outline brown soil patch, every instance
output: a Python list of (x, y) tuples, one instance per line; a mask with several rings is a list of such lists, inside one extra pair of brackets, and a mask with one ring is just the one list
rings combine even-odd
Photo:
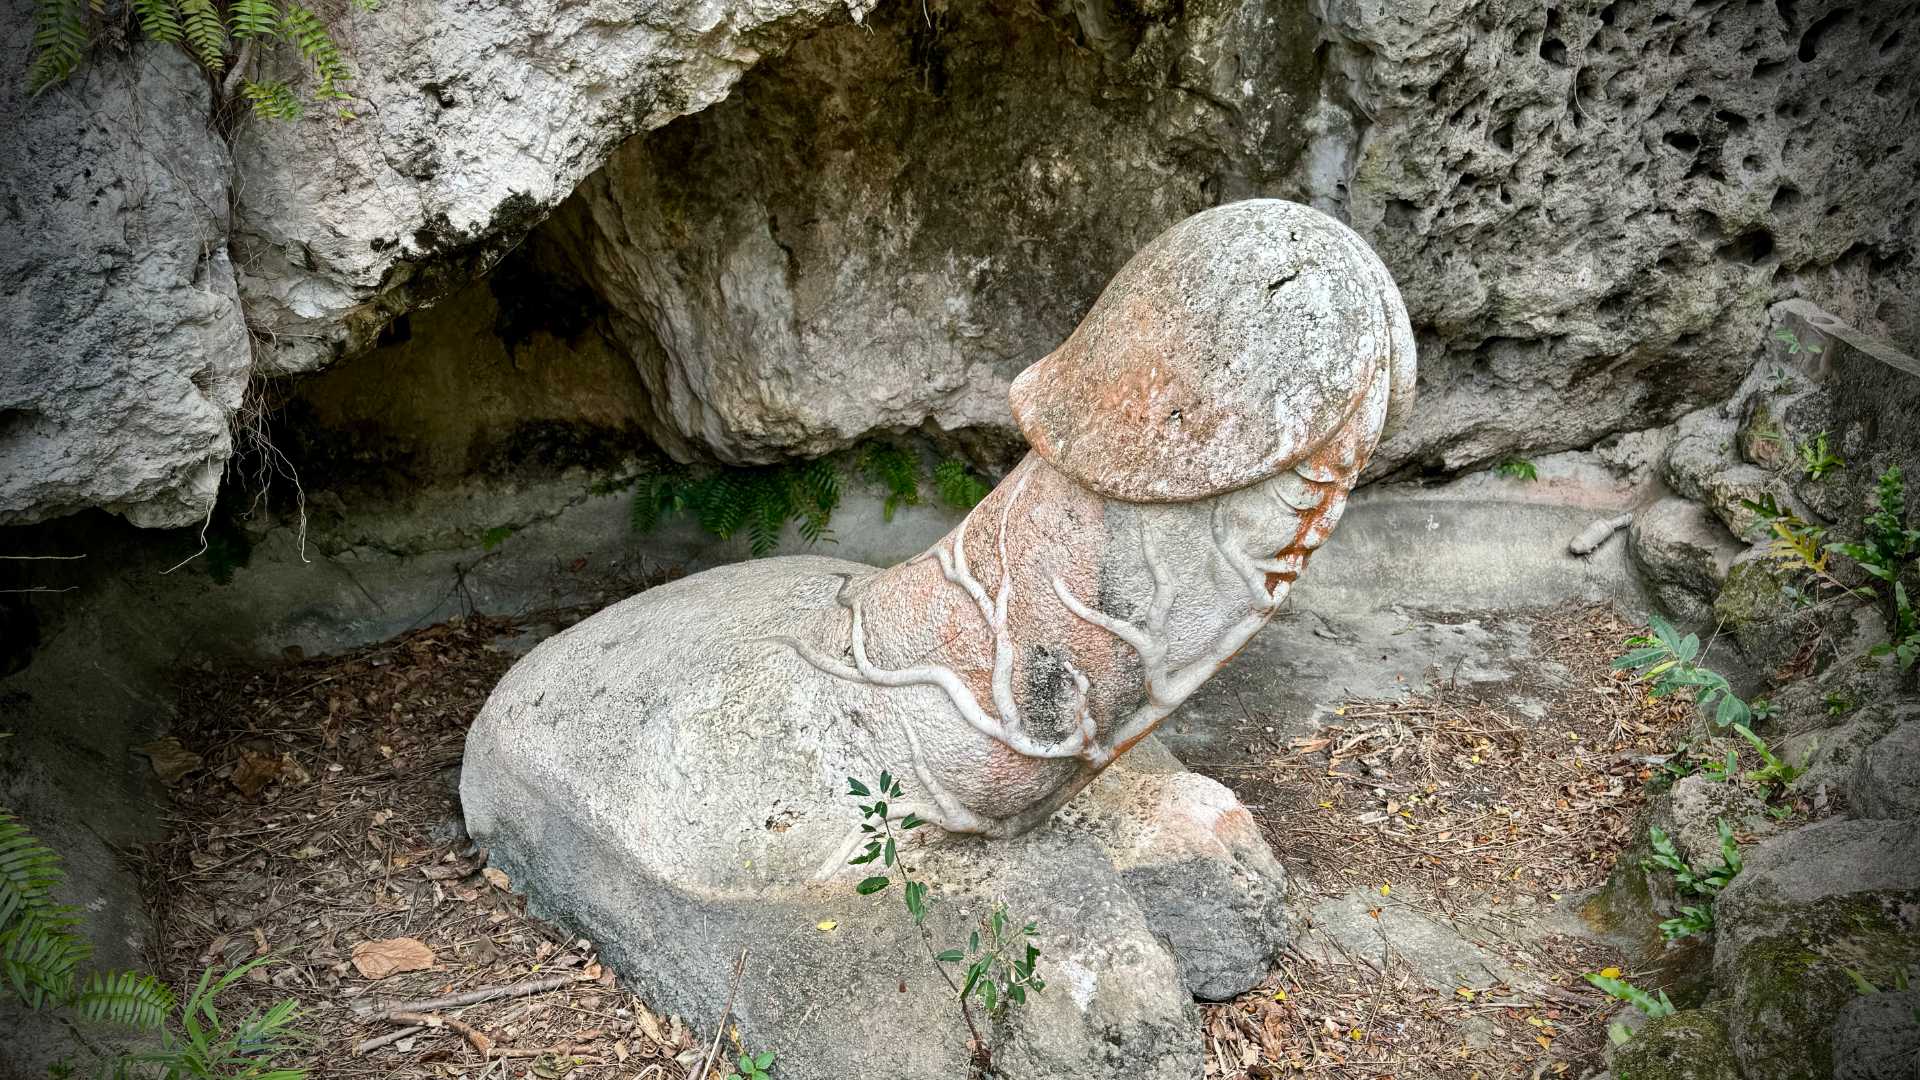
[(1512, 927), (1520, 943), (1499, 949), (1512, 966), (1541, 980), (1533, 991), (1493, 982), (1438, 991), (1421, 982), (1396, 955), (1383, 971), (1366, 958), (1331, 966), (1297, 955), (1265, 986), (1231, 1003), (1206, 1008), (1210, 1077), (1255, 1080), (1303, 1073), (1363, 1077), (1577, 1077), (1598, 1069), (1614, 1002), (1586, 986), (1583, 973), (1626, 964), (1619, 954), (1584, 938), (1524, 933), (1575, 894), (1603, 884), (1645, 803), (1646, 756), (1666, 753), (1686, 724), (1690, 707), (1672, 699), (1653, 701), (1610, 665), (1624, 637), (1637, 630), (1608, 605), (1582, 604), (1511, 616), (1527, 620), (1539, 656), (1517, 687), (1539, 704), (1538, 717), (1521, 714), (1493, 693), (1514, 684), (1466, 687), (1437, 682), (1397, 699), (1350, 699), (1314, 734), (1239, 768), (1210, 770), (1248, 802), (1308, 900), (1366, 889), (1381, 907), (1408, 906), (1441, 921)]
[[(314, 1077), (685, 1078), (706, 1042), (693, 1032), (714, 1019), (662, 1017), (616, 985), (588, 941), (525, 914), (525, 904), (460, 831), (453, 783), (468, 725), (512, 659), (494, 644), (519, 628), (509, 621), (469, 617), (345, 655), (244, 671), (202, 669), (184, 686), (180, 747), (202, 761), (174, 783), (170, 838), (145, 853), (145, 878), (159, 928), (155, 971), (190, 987), (204, 967), (272, 957), (232, 990), (225, 1011), (237, 1014), (292, 997), (319, 1043), (305, 1065)], [(1651, 702), (1607, 666), (1629, 628), (1610, 608), (1586, 606), (1528, 615), (1543, 662), (1526, 688), (1545, 704), (1544, 720), (1526, 717), (1476, 690), (1437, 684), (1397, 700), (1354, 700), (1316, 733), (1242, 765), (1212, 769), (1258, 811), (1276, 851), (1312, 895), (1374, 889), (1383, 905), (1410, 905), (1439, 918), (1528, 924), (1564, 897), (1602, 882), (1643, 801), (1644, 755), (1666, 750), (1685, 707)], [(1291, 955), (1261, 990), (1202, 1011), (1210, 1077), (1254, 1080), (1299, 1074), (1362, 1077), (1580, 1076), (1597, 1062), (1610, 1004), (1578, 978), (1620, 958), (1582, 938), (1535, 936), (1512, 948), (1511, 963), (1542, 978), (1549, 992), (1491, 984), (1434, 992), (1399, 957), (1331, 966)], [(399, 1023), (383, 1014), (395, 1008), (431, 1016), (431, 1024)], [(504, 987), (515, 994), (470, 1005), (458, 998)]]

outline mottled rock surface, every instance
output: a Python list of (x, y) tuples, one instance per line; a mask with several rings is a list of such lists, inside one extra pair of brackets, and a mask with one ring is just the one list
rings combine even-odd
[(1827, 1080), (1835, 1068), (1834, 1018), (1858, 993), (1847, 968), (1876, 985), (1892, 986), (1897, 974), (1920, 962), (1920, 839), (1906, 822), (1835, 819), (1792, 830), (1748, 851), (1744, 870), (1715, 899), (1714, 980), (1729, 1000), (1728, 1031), (1744, 1075), (1765, 1080)]
[(1734, 558), (1745, 549), (1701, 503), (1672, 496), (1662, 498), (1635, 514), (1629, 533), (1629, 549), (1636, 564), (1663, 607), (1676, 616), (1693, 622), (1705, 622), (1710, 617), (1713, 599), (1717, 596)]
[(394, 314), (434, 300), (498, 260), (628, 137), (720, 101), (746, 70), (796, 37), (848, 9), (838, 0), (625, 4), (506, 0), (478, 6), (432, 3), (343, 8), (332, 24), (358, 75), (352, 85), (357, 120), (343, 125), (323, 112), (295, 124), (246, 121), (232, 140), (241, 183), (233, 238), (251, 320), (273, 339), (262, 360), (273, 370), (306, 371), (367, 348)]
[[(1347, 215), (1403, 287), (1424, 356), (1421, 412), (1376, 458), (1372, 472), (1460, 469), (1508, 454), (1574, 447), (1669, 421), (1731, 390), (1761, 340), (1769, 302), (1800, 295), (1911, 350), (1916, 334), (1914, 140), (1909, 140), (1920, 35), (1899, 33), (1916, 5), (1613, 2), (1581, 5), (1281, 1), (1039, 7), (988, 0), (856, 10), (822, 0), (617, 9), (584, 0), (544, 6), (508, 0), (475, 8), (428, 3), (341, 12), (338, 34), (358, 70), (356, 122), (242, 123), (234, 136), (232, 257), (267, 371), (306, 371), (368, 348), (393, 320), (492, 265), (585, 181), (552, 232), (608, 305), (609, 333), (654, 391), (647, 434), (678, 455), (758, 461), (835, 449), (876, 428), (966, 429), (1005, 449), (1015, 438), (996, 407), (1011, 376), (1059, 341), (1130, 252), (1166, 226), (1209, 204), (1260, 194), (1293, 198)], [(181, 288), (111, 288), (48, 347), (78, 393), (0, 403), (3, 437), (38, 441), (6, 493), (16, 521), (99, 504), (163, 525), (204, 513), (227, 445), (202, 414), (238, 394), (239, 321), (209, 310), (149, 325), (146, 312), (181, 307)], [(221, 179), (183, 183), (206, 200), (206, 270), (135, 229), (114, 259), (123, 276), (207, 282), (197, 304), (231, 304)], [(145, 362), (126, 339), (169, 335), (172, 372), (203, 373), (194, 387), (112, 397)], [(47, 207), (66, 155), (10, 161), (22, 206)], [(14, 273), (34, 305), (82, 294), (73, 273), (29, 262)], [(218, 141), (184, 128), (113, 166), (138, 176), (140, 155), (218, 154)], [(85, 81), (32, 107), (128, 115)], [(19, 251), (83, 251), (86, 240), (35, 228)], [(85, 323), (124, 323), (113, 347), (90, 350)], [(152, 109), (140, 122), (178, 126), (204, 109)], [(93, 62), (106, 82), (128, 79), (126, 62), (105, 51)]]
[(1886, 135), (1912, 123), (1915, 4), (1614, 2), (1585, 4), (1325, 2), (1330, 63), (1367, 136), (1330, 184), (1314, 191), (1345, 202), (1353, 225), (1376, 246), (1402, 288), (1421, 337), (1423, 406), (1413, 425), (1382, 449), (1383, 466), (1415, 458), (1455, 466), (1484, 460), (1510, 446), (1586, 446), (1605, 432), (1669, 420), (1734, 388), (1752, 357), (1773, 295), (1806, 294), (1849, 320), (1909, 343), (1917, 338), (1915, 239), (1914, 140)]
[(1834, 1080), (1910, 1080), (1920, 1073), (1920, 991), (1883, 991), (1862, 996), (1843, 1007), (1833, 1029), (1834, 1057)]
[(1863, 818), (1920, 819), (1920, 716), (1910, 712), (1904, 720), (1857, 755), (1848, 795), (1850, 813)]
[[(227, 245), (230, 164), (225, 145), (209, 128), (209, 93), (204, 78), (176, 49), (138, 46), (123, 60), (83, 68), (74, 80), (29, 101), (24, 96), (28, 34), (20, 31), (0, 40), (0, 123), (10, 147), (0, 155), (0, 324), (7, 336), (0, 361), (0, 525), (23, 523), (97, 506), (122, 513), (139, 525), (182, 526), (205, 518), (231, 450), (229, 416), (239, 407), (252, 361)], [(0, 10), (6, 25), (26, 27), (31, 4), (10, 0)]]

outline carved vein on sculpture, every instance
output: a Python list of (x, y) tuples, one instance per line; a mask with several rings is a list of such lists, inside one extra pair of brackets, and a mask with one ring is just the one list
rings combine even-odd
[[(992, 595), (973, 571), (965, 550), (972, 514), (957, 527), (952, 537), (912, 561), (937, 560), (944, 578), (971, 599), (993, 641), (990, 712), (955, 669), (934, 663), (893, 670), (875, 665), (868, 656), (863, 600), (846, 598), (847, 579), (835, 601), (850, 610), (850, 665), (824, 654), (820, 649), (791, 636), (768, 639), (790, 648), (817, 670), (845, 681), (878, 687), (933, 686), (941, 689), (960, 716), (977, 731), (1023, 757), (1042, 760), (1076, 758), (1095, 773), (1150, 733), (1269, 622), (1301, 567), (1282, 558), (1252, 559), (1234, 543), (1223, 500), (1210, 507), (1209, 535), (1218, 554), (1247, 588), (1248, 608), (1203, 654), (1176, 669), (1168, 668), (1169, 638), (1166, 625), (1177, 595), (1172, 578), (1155, 548), (1143, 518), (1138, 526), (1143, 562), (1154, 585), (1143, 626), (1093, 608), (1075, 595), (1060, 576), (1049, 579), (1053, 593), (1072, 615), (1113, 635), (1135, 652), (1140, 659), (1145, 701), (1114, 726), (1109, 738), (1101, 741), (1091, 712), (1089, 678), (1069, 661), (1062, 662), (1073, 683), (1071, 734), (1054, 743), (1042, 743), (1029, 733), (1011, 681), (1015, 650), (1007, 618), (1015, 593), (1013, 567), (1006, 551), (1009, 526), (1031, 474), (1019, 469), (1000, 511), (995, 546), (1000, 576)], [(926, 769), (916, 725), (902, 714), (914, 770), (934, 808), (923, 815), (953, 831), (987, 831), (992, 825), (956, 802)], [(1320, 515), (1310, 511), (1298, 526), (1301, 535), (1311, 529)]]

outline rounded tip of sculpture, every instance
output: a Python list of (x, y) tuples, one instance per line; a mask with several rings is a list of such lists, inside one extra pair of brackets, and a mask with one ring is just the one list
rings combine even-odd
[[(1407, 415), (1413, 393), (1414, 345), (1407, 313), (1390, 276), (1371, 249), (1344, 224), (1308, 206), (1266, 198), (1222, 205), (1189, 217), (1153, 239), (1118, 272), (1066, 342), (1017, 376), (1009, 392), (1013, 415), (1037, 454), (1099, 495), (1139, 502), (1193, 501), (1256, 483), (1302, 462), (1352, 422), (1367, 422), (1366, 450)], [(1361, 408), (1380, 379), (1389, 386), (1385, 412)]]

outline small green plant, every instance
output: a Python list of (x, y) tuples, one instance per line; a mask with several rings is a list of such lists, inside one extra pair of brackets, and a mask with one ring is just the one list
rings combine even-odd
[[(109, 0), (36, 0), (28, 87), (36, 95), (72, 76), (97, 38), (116, 38), (132, 25), (146, 41), (177, 46), (209, 73), (221, 95), (239, 94), (259, 117), (290, 121), (302, 115), (305, 106), (296, 88), (283, 81), (254, 81), (248, 74), (259, 54), (282, 46), (299, 58), (312, 77), (311, 100), (331, 105), (342, 120), (354, 117), (345, 104), (353, 74), (327, 27), (314, 12), (295, 0), (132, 0), (110, 5)], [(371, 9), (378, 0), (354, 0), (362, 9)]]
[(991, 492), (992, 486), (979, 476), (963, 461), (957, 458), (949, 458), (937, 464), (933, 476), (935, 488), (942, 502), (956, 509), (971, 509)]
[[(917, 879), (900, 856), (889, 800), (900, 800), (905, 792), (889, 772), (882, 772), (874, 788), (850, 776), (848, 795), (874, 801), (858, 805), (863, 818), (861, 829), (867, 840), (861, 853), (849, 860), (851, 865), (878, 865), (885, 872), (864, 878), (856, 888), (861, 895), (870, 895), (889, 889), (897, 876), (902, 886), (904, 904), (917, 929), (927, 954), (954, 993), (972, 1040), (977, 1074), (991, 1070), (991, 1052), (976, 1023), (970, 1004), (976, 1000), (988, 1014), (1027, 1002), (1027, 994), (1043, 991), (1045, 984), (1035, 969), (1041, 952), (1033, 940), (1038, 928), (1030, 922), (1016, 928), (1004, 905), (996, 905), (981, 926), (972, 931), (965, 946), (935, 951), (932, 935), (924, 924), (932, 902), (925, 883)], [(910, 812), (901, 817), (899, 828), (903, 833), (926, 823)], [(962, 979), (957, 981), (947, 967), (965, 963)]]
[(1504, 478), (1530, 482), (1537, 479), (1537, 468), (1529, 459), (1510, 457), (1499, 462), (1495, 467), (1495, 472)]
[(1771, 370), (1771, 377), (1769, 387), (1770, 391), (1778, 396), (1793, 392), (1797, 385), (1791, 373), (1785, 368), (1775, 364)]
[(484, 551), (491, 551), (497, 548), (513, 535), (516, 530), (510, 526), (496, 526), (483, 531), (481, 538), (481, 546)]
[(740, 1054), (736, 1066), (736, 1071), (741, 1080), (771, 1080), (769, 1070), (775, 1066), (776, 1054), (772, 1051), (765, 1051), (757, 1055)]
[(1661, 921), (1658, 925), (1664, 939), (1670, 941), (1678, 940), (1694, 934), (1703, 934), (1711, 931), (1715, 926), (1711, 905), (1684, 905), (1679, 908), (1679, 915)]
[(1884, 582), (1895, 583), (1904, 566), (1920, 554), (1920, 529), (1906, 528), (1905, 523), (1906, 508), (1903, 477), (1899, 468), (1894, 465), (1881, 474), (1876, 483), (1875, 509), (1863, 521), (1865, 537), (1862, 543), (1837, 543), (1828, 545), (1830, 550), (1854, 560), (1868, 574)]
[(1829, 474), (1845, 465), (1844, 461), (1831, 452), (1828, 434), (1822, 430), (1815, 438), (1813, 442), (1801, 445), (1798, 450), (1803, 474), (1812, 481), (1821, 481)]
[(218, 996), (272, 956), (261, 956), (215, 977), (211, 968), (204, 971), (194, 991), (180, 1007), (177, 1022), (159, 1028), (160, 1047), (126, 1054), (120, 1075), (149, 1077), (164, 1080), (303, 1080), (306, 1069), (277, 1067), (276, 1059), (296, 1053), (318, 1040), (292, 1026), (297, 1018), (296, 1002), (287, 998), (234, 1024), (224, 1019), (216, 1007)]
[[(1846, 973), (1853, 984), (1857, 993), (1864, 996), (1881, 992), (1880, 988), (1856, 969), (1842, 966), (1842, 971)], [(1892, 982), (1893, 989), (1897, 992), (1904, 992), (1909, 988), (1910, 979), (1906, 970), (1900, 969), (1895, 971)]]
[(1648, 682), (1650, 696), (1657, 698), (1680, 692), (1690, 692), (1697, 705), (1714, 708), (1714, 723), (1720, 727), (1750, 721), (1751, 709), (1735, 694), (1725, 676), (1699, 664), (1700, 644), (1696, 634), (1680, 635), (1672, 625), (1657, 615), (1649, 619), (1650, 635), (1629, 636), (1624, 643), (1631, 651), (1612, 662), (1613, 669), (1635, 672), (1637, 682)]
[(1873, 645), (1869, 650), (1869, 655), (1876, 656), (1893, 655), (1903, 672), (1912, 671), (1920, 657), (1920, 615), (1909, 600), (1903, 584), (1896, 582), (1894, 588), (1895, 618), (1890, 641)]
[(1611, 997), (1632, 1006), (1650, 1018), (1657, 1018), (1674, 1014), (1677, 1010), (1663, 990), (1656, 995), (1647, 993), (1623, 978), (1607, 976), (1603, 973), (1588, 973), (1584, 975), (1585, 980)]
[(1701, 767), (1702, 774), (1714, 782), (1725, 783), (1739, 776), (1738, 759), (1737, 751), (1729, 748), (1722, 757), (1709, 759)]
[(1796, 766), (1787, 763), (1778, 758), (1764, 740), (1744, 724), (1736, 724), (1733, 729), (1744, 738), (1761, 758), (1764, 764), (1761, 768), (1745, 772), (1744, 779), (1781, 793), (1807, 770), (1805, 765)]
[[(1617, 969), (1610, 968), (1603, 972), (1587, 973), (1583, 976), (1588, 983), (1614, 999), (1631, 1006), (1649, 1018), (1658, 1018), (1670, 1015), (1678, 1011), (1663, 989), (1652, 995), (1618, 975), (1606, 974)], [(1631, 1041), (1631, 1033), (1625, 1024), (1615, 1021), (1608, 1026), (1609, 1039), (1618, 1046)]]
[(807, 462), (738, 469), (714, 469), (699, 473), (682, 466), (670, 466), (638, 477), (631, 508), (631, 523), (636, 531), (651, 532), (665, 516), (685, 513), (706, 531), (723, 541), (745, 533), (753, 557), (765, 556), (777, 548), (782, 530), (789, 521), (796, 522), (801, 537), (809, 544), (831, 539), (829, 521), (840, 500), (840, 475), (831, 462), (824, 458)]
[(288, 999), (232, 1025), (214, 1007), (219, 994), (271, 957), (260, 957), (215, 979), (209, 968), (185, 1002), (177, 1004), (172, 992), (153, 976), (139, 972), (78, 971), (91, 953), (89, 942), (77, 932), (78, 911), (51, 898), (64, 878), (57, 855), (5, 812), (0, 810), (0, 982), (27, 1008), (59, 1011), (80, 1020), (157, 1033), (158, 1046), (108, 1057), (89, 1042), (82, 1045), (103, 1056), (101, 1074), (159, 1080), (302, 1080), (305, 1070), (276, 1067), (275, 1059), (313, 1040), (293, 1027), (296, 1003)]
[(898, 507), (919, 505), (920, 501), (918, 478), (919, 461), (912, 451), (892, 443), (873, 441), (862, 448), (859, 463), (862, 476), (887, 491), (883, 505), (883, 520), (891, 522)]
[(1714, 926), (1711, 904), (1712, 898), (1738, 875), (1744, 865), (1730, 825), (1723, 818), (1717, 822), (1722, 861), (1719, 866), (1709, 869), (1697, 868), (1680, 856), (1669, 835), (1656, 826), (1649, 827), (1649, 842), (1652, 853), (1642, 861), (1643, 868), (1650, 870), (1666, 870), (1674, 875), (1676, 886), (1681, 892), (1704, 898), (1708, 903), (1700, 905), (1683, 905), (1678, 916), (1661, 922), (1660, 929), (1664, 938), (1669, 941), (1712, 930)]
[(1646, 869), (1661, 869), (1673, 873), (1679, 890), (1696, 895), (1711, 897), (1738, 875), (1743, 865), (1739, 849), (1730, 826), (1723, 817), (1717, 821), (1717, 830), (1720, 841), (1721, 864), (1709, 870), (1701, 870), (1686, 862), (1679, 854), (1669, 835), (1656, 826), (1649, 826), (1649, 841), (1653, 853), (1641, 863)]
[(1826, 713), (1830, 716), (1841, 716), (1858, 708), (1858, 702), (1849, 694), (1839, 691), (1827, 693), (1823, 699)]
[(1824, 351), (1824, 346), (1818, 343), (1802, 343), (1798, 338), (1796, 333), (1789, 329), (1783, 328), (1775, 331), (1773, 338), (1784, 344), (1789, 355), (1797, 355), (1803, 352), (1813, 355), (1818, 355)]

